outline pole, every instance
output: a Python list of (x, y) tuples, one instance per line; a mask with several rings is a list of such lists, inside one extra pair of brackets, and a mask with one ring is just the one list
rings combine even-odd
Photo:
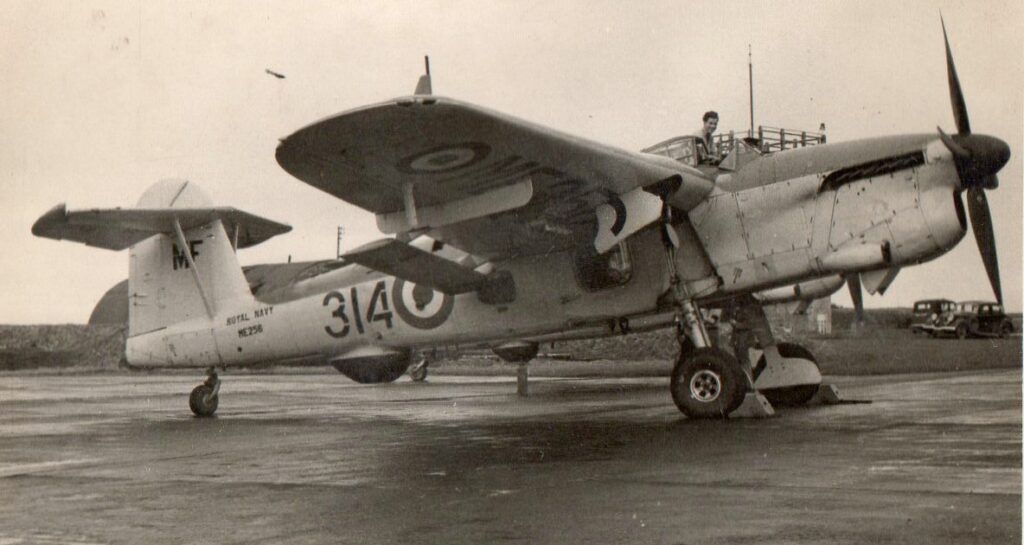
[(338, 259), (340, 259), (342, 255), (342, 250), (341, 252), (342, 244), (342, 240), (345, 231), (343, 226), (338, 226), (337, 233), (337, 250), (336, 254)]
[(750, 115), (750, 134), (752, 138), (754, 134), (754, 105), (753, 101), (754, 97), (753, 93), (752, 70), (752, 52), (751, 45), (748, 43), (748, 75), (749, 93)]

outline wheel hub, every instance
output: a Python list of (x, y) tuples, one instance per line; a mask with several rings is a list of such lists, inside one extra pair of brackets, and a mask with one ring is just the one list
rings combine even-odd
[(704, 369), (695, 373), (689, 382), (690, 392), (694, 399), (706, 403), (715, 401), (719, 396), (722, 389), (720, 376), (711, 370)]

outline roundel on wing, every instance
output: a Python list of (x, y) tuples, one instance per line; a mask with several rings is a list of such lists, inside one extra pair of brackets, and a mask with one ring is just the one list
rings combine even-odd
[(401, 319), (413, 327), (420, 329), (433, 329), (444, 323), (451, 314), (454, 306), (454, 297), (431, 289), (408, 282), (402, 279), (398, 279), (393, 283), (392, 293), (395, 309)]
[(487, 158), (491, 151), (491, 147), (486, 144), (478, 142), (465, 142), (435, 147), (403, 158), (397, 163), (396, 168), (401, 172), (408, 174), (441, 174), (451, 172), (472, 166)]

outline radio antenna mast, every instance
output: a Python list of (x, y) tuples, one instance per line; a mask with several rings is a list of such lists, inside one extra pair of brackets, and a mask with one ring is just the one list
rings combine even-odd
[(751, 45), (748, 43), (748, 73), (749, 93), (750, 115), (750, 137), (754, 137), (754, 102), (752, 72), (752, 52)]

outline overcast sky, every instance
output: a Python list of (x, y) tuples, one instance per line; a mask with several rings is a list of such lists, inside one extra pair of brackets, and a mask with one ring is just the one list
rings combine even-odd
[[(337, 225), (346, 227), (346, 249), (380, 237), (371, 215), (291, 178), (273, 160), (278, 139), (316, 120), (355, 107), (411, 93), (429, 53), (435, 94), (453, 97), (631, 150), (698, 128), (701, 113), (710, 107), (722, 113), (722, 130), (748, 128), (747, 50), (753, 47), (756, 124), (813, 130), (825, 122), (830, 142), (889, 134), (955, 131), (948, 95), (939, 11), (944, 15), (974, 131), (1004, 138), (1014, 154), (1000, 175), (1001, 187), (990, 194), (1005, 297), (1009, 310), (1021, 310), (1023, 16), (1020, 0), (977, 2), (692, 2), (544, 1), (320, 2), (0, 2), (0, 74), (0, 187), (1, 323), (86, 322), (95, 302), (115, 283), (127, 277), (127, 254), (32, 237), (29, 227), (48, 208), (65, 201), (71, 208), (132, 206), (147, 187), (161, 178), (184, 177), (201, 185), (216, 201), (293, 225), (294, 232), (239, 254), (243, 264), (333, 258)], [(868, 307), (906, 306), (920, 298), (992, 299), (973, 237), (969, 235), (954, 251), (930, 263), (902, 271), (885, 297), (866, 297)], [(850, 305), (844, 289), (833, 301)], [(265, 73), (268, 68), (287, 76), (280, 80)]]

